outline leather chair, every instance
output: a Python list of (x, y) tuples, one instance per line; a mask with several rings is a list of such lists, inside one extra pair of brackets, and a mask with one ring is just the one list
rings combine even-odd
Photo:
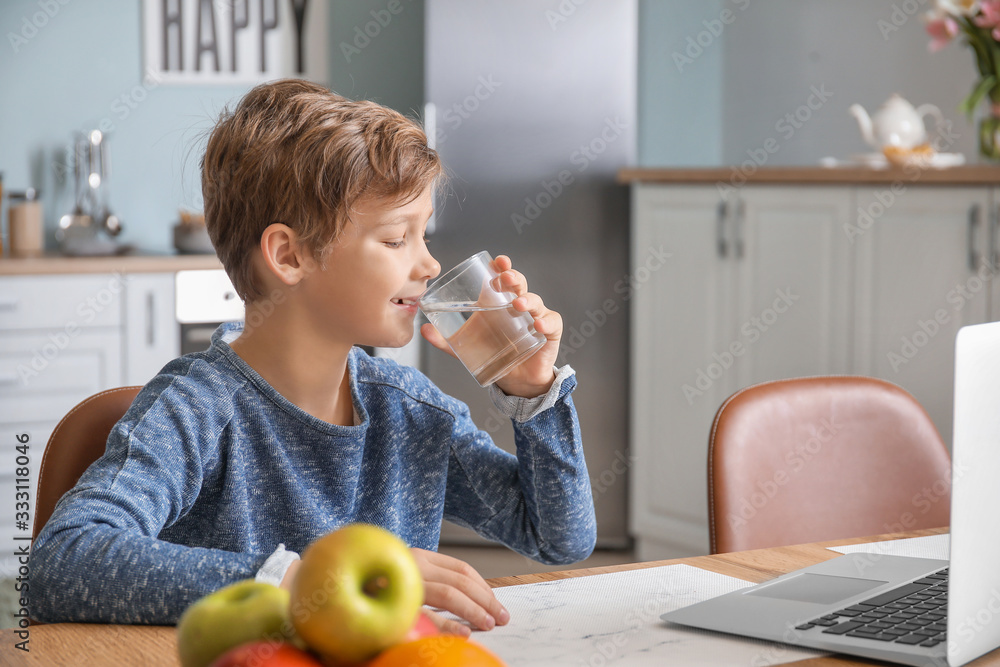
[(708, 483), (711, 552), (715, 553), (780, 546), (945, 526), (949, 524), (951, 467), (948, 451), (929, 416), (913, 396), (892, 383), (868, 377), (832, 376), (771, 381), (746, 388), (727, 398), (716, 414), (709, 438)]
[(141, 388), (137, 386), (129, 386), (104, 391), (87, 398), (72, 409), (58, 424), (48, 440), (38, 475), (33, 530), (34, 540), (50, 517), (59, 499), (74, 486), (88, 466), (104, 453), (108, 437), (112, 428), (125, 413)]

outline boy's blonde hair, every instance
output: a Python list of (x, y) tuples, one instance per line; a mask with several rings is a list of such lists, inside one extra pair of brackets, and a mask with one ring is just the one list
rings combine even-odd
[(259, 280), (254, 274), (251, 258), (265, 228), (273, 223), (284, 223), (294, 230), (315, 259), (321, 262), (349, 218), (351, 207), (362, 198), (374, 198), (403, 203), (415, 198), (443, 172), (437, 153), (428, 147), (426, 135), (417, 123), (395, 111), (372, 102), (348, 100), (316, 84), (301, 80), (288, 79), (258, 85), (246, 94), (233, 111), (224, 110), (211, 133), (201, 165), (206, 225), (216, 252), (240, 296), (248, 303), (264, 295)]

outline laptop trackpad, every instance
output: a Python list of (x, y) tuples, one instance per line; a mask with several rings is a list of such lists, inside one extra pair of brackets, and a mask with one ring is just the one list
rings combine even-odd
[(804, 573), (772, 584), (764, 584), (751, 589), (745, 594), (780, 599), (821, 604), (832, 604), (855, 596), (859, 594), (887, 583), (883, 581)]

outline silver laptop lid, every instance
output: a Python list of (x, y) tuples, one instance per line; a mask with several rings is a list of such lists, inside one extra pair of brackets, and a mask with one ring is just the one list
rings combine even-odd
[(948, 618), (948, 662), (952, 665), (961, 665), (1000, 645), (1000, 474), (1000, 322), (963, 327), (959, 332), (956, 341), (951, 528), (951, 555)]

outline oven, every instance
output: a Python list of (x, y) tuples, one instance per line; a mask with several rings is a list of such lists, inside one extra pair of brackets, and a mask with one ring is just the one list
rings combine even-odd
[(180, 328), (180, 351), (182, 355), (205, 350), (209, 347), (212, 334), (221, 323), (242, 320), (244, 316), (244, 305), (224, 270), (184, 270), (176, 273), (175, 284), (175, 312), (177, 324)]

